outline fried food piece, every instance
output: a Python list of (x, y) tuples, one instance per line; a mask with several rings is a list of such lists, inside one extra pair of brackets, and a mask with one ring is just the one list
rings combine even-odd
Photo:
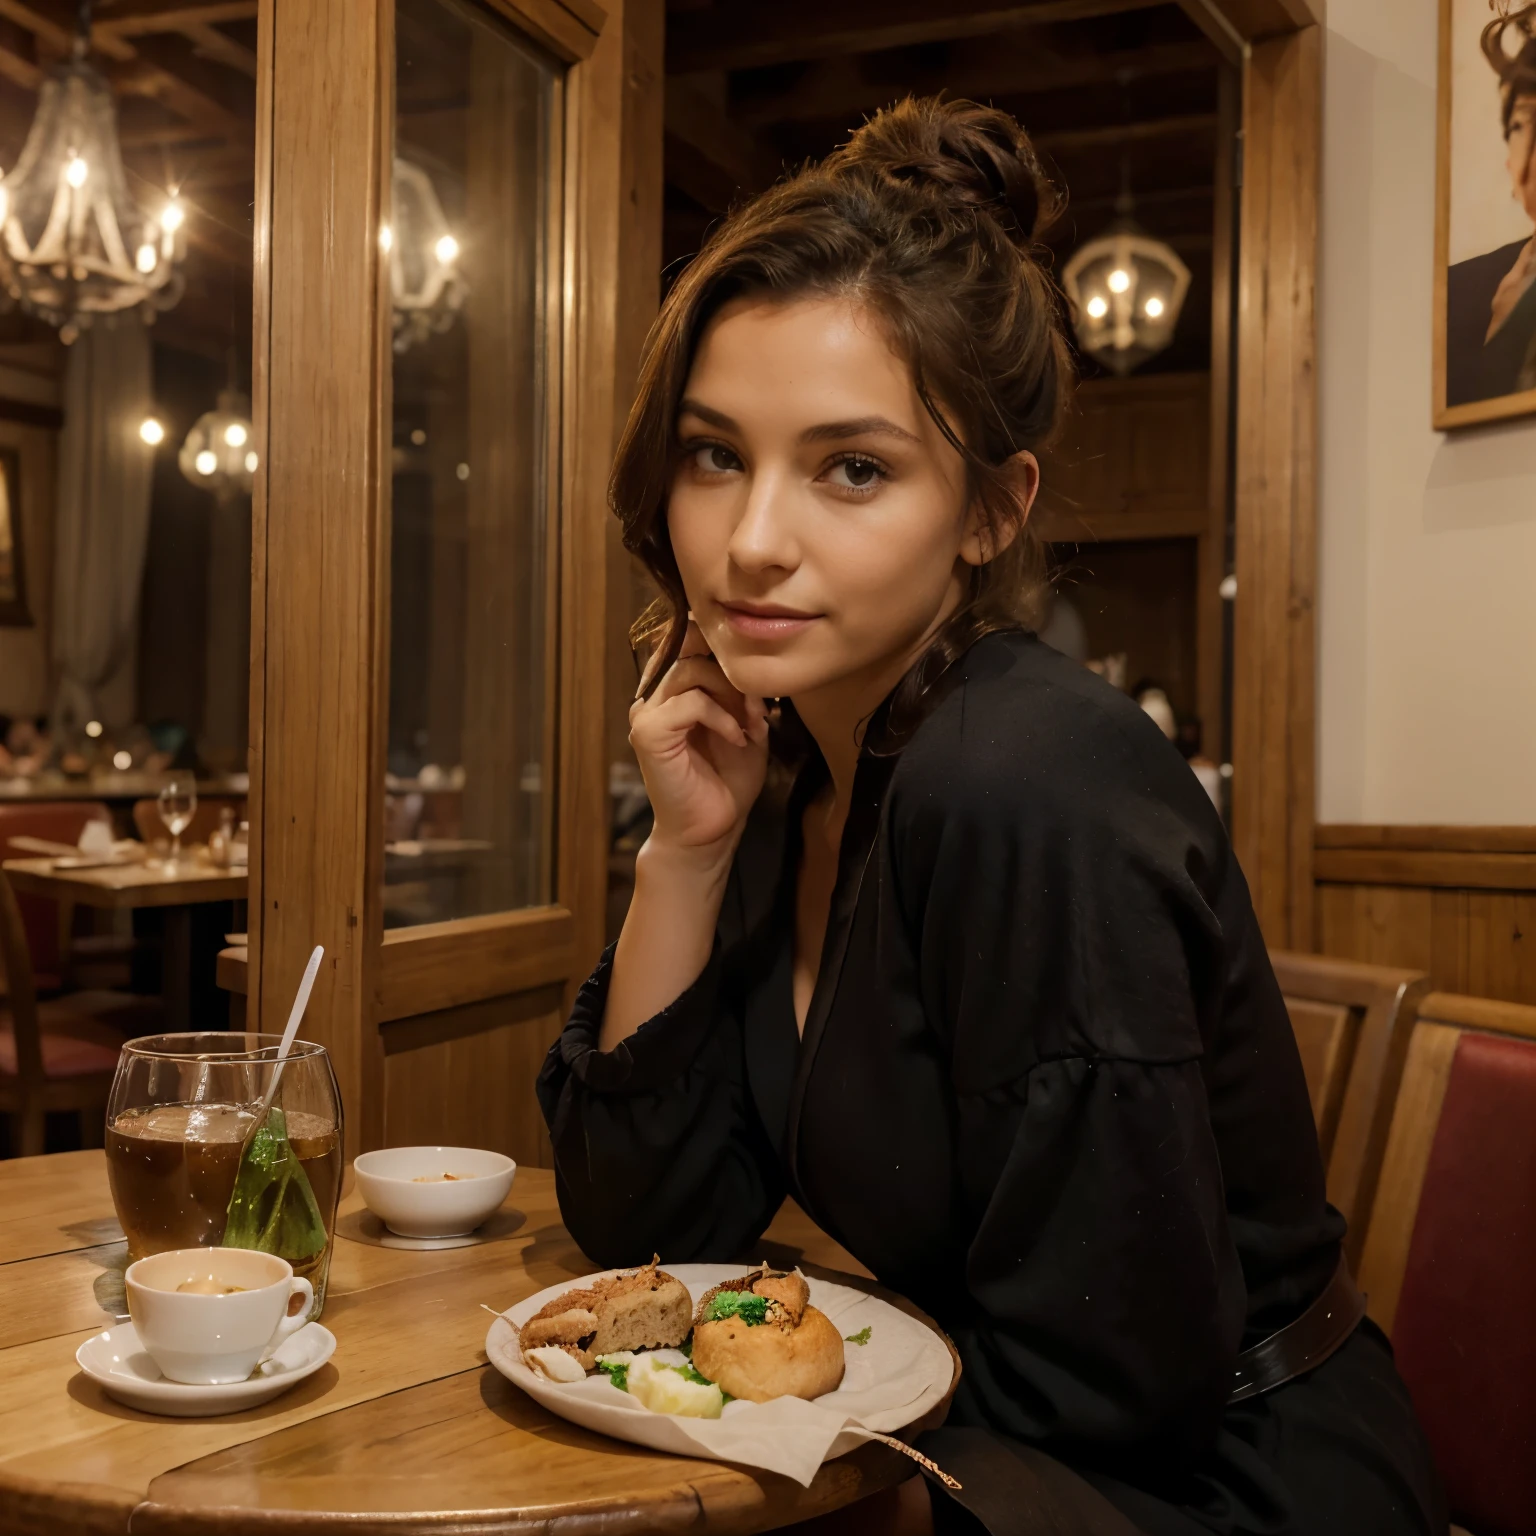
[(679, 1346), (687, 1336), (691, 1315), (691, 1298), (682, 1283), (659, 1268), (657, 1258), (639, 1269), (566, 1292), (549, 1303), (521, 1327), (518, 1344), (526, 1356), (531, 1349), (550, 1346), (564, 1348), (587, 1372), (595, 1368), (597, 1356), (628, 1350)]

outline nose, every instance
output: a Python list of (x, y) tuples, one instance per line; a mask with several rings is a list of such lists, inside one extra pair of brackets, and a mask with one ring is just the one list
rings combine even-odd
[(772, 570), (792, 570), (799, 564), (799, 549), (793, 526), (792, 488), (789, 479), (784, 473), (760, 466), (758, 471), (749, 478), (746, 501), (729, 543), (729, 560), (743, 572), (756, 575)]

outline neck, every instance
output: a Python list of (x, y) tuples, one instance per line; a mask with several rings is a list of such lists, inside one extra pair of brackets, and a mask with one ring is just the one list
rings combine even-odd
[(829, 770), (833, 799), (830, 815), (839, 827), (848, 810), (863, 739), (871, 716), (923, 653), (961, 600), (957, 581), (935, 618), (913, 642), (872, 665), (821, 687), (794, 695), (793, 702), (799, 718), (814, 739)]

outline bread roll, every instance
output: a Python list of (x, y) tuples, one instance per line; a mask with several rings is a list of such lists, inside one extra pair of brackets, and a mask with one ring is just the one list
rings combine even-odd
[(798, 1323), (748, 1325), (740, 1316), (695, 1325), (692, 1357), (696, 1369), (733, 1397), (760, 1402), (787, 1395), (810, 1400), (837, 1389), (844, 1375), (844, 1342), (829, 1319), (815, 1306), (806, 1306)]
[[(829, 1319), (809, 1303), (809, 1286), (800, 1272), (777, 1272), (764, 1266), (747, 1275), (712, 1288), (700, 1301), (694, 1322), (693, 1357), (695, 1368), (732, 1396), (760, 1403), (782, 1395), (811, 1399), (836, 1389), (844, 1374), (844, 1342)], [(712, 1317), (712, 1302), (724, 1292), (739, 1298), (729, 1304), (739, 1309), (741, 1296), (763, 1299), (751, 1309), (762, 1320), (754, 1322), (739, 1311), (725, 1317)]]

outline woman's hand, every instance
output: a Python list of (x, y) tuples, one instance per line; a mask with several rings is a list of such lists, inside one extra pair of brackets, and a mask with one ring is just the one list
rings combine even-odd
[(630, 743), (635, 751), (653, 809), (652, 851), (666, 849), (713, 863), (732, 856), (748, 813), (764, 785), (769, 734), (763, 699), (745, 695), (730, 684), (691, 620), (682, 650), (650, 698), (637, 699), (630, 712)]

